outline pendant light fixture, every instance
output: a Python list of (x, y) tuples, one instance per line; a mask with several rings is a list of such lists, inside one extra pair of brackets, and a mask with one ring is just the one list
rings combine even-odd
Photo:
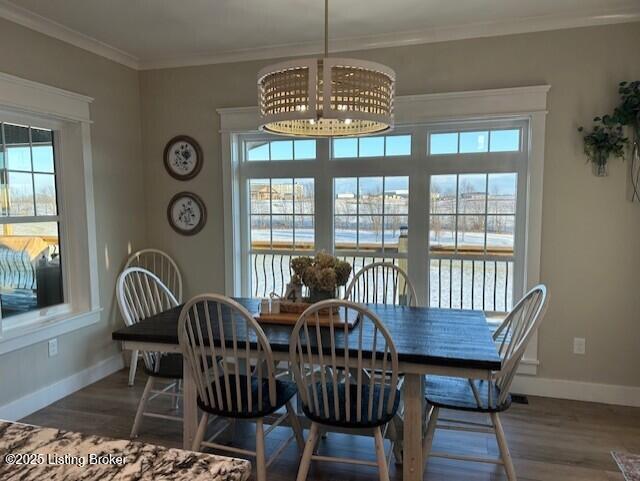
[(288, 61), (268, 66), (260, 71), (257, 78), (260, 115), (260, 129), (270, 133), (296, 137), (333, 137), (366, 135), (387, 131), (393, 127), (394, 115), (395, 73), (392, 69), (377, 63), (353, 59), (328, 57), (328, 0), (325, 0), (325, 36), (323, 57)]

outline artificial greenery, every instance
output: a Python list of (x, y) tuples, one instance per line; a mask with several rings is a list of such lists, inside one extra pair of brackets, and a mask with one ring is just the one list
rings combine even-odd
[[(584, 151), (590, 161), (597, 166), (596, 172), (602, 175), (606, 175), (606, 166), (608, 159), (612, 156), (624, 159), (626, 147), (629, 142), (624, 133), (624, 127), (628, 126), (632, 128), (634, 135), (634, 144), (638, 143), (640, 135), (640, 80), (630, 82), (626, 81), (620, 82), (618, 89), (621, 102), (614, 110), (613, 114), (594, 118), (595, 125), (592, 130), (584, 134)], [(584, 127), (579, 127), (578, 132), (585, 132)], [(635, 156), (637, 149), (637, 144), (634, 151)]]
[(638, 136), (640, 128), (640, 80), (629, 82), (625, 81), (620, 83), (618, 91), (621, 99), (621, 104), (614, 110), (613, 119), (619, 124), (625, 126), (631, 126), (634, 130), (635, 134)]
[[(605, 115), (606, 116), (594, 118), (595, 125), (592, 131), (585, 133), (584, 137), (584, 151), (590, 161), (600, 165), (606, 164), (609, 158), (612, 156), (623, 159), (625, 155), (625, 150), (628, 140), (624, 135), (623, 127), (614, 120), (613, 116)], [(584, 127), (579, 127), (578, 132), (585, 132)]]

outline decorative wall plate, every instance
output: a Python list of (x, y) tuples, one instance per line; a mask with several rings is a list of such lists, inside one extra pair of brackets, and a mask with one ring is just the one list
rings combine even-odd
[(164, 150), (164, 164), (167, 171), (174, 178), (180, 180), (188, 180), (196, 176), (202, 168), (203, 158), (201, 147), (192, 137), (181, 135), (173, 138), (168, 142)]
[(193, 235), (199, 232), (205, 226), (207, 214), (205, 205), (199, 196), (190, 192), (180, 192), (173, 197), (169, 203), (167, 210), (167, 215), (169, 223), (174, 230), (183, 235)]

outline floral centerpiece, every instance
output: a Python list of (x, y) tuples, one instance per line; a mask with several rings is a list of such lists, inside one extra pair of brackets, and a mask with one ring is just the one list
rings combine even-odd
[(352, 269), (350, 264), (324, 252), (320, 252), (314, 257), (300, 257), (292, 259), (291, 266), (293, 273), (291, 283), (300, 285), (303, 284), (309, 289), (309, 301), (313, 303), (322, 300), (336, 297), (336, 292), (339, 287), (347, 284)]

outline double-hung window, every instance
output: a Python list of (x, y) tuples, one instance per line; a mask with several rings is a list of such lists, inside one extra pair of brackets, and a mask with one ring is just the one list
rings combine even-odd
[(106, 270), (110, 269), (108, 245), (100, 257), (96, 244), (90, 117), (91, 98), (27, 80), (0, 73), (0, 355), (98, 322), (101, 318), (98, 279), (98, 261), (105, 258)]
[(1, 315), (3, 319), (16, 318), (34, 311), (62, 304), (64, 300), (63, 272), (61, 263), (60, 222), (57, 192), (54, 133), (51, 129), (41, 128), (34, 125), (22, 125), (0, 122), (0, 295)]

